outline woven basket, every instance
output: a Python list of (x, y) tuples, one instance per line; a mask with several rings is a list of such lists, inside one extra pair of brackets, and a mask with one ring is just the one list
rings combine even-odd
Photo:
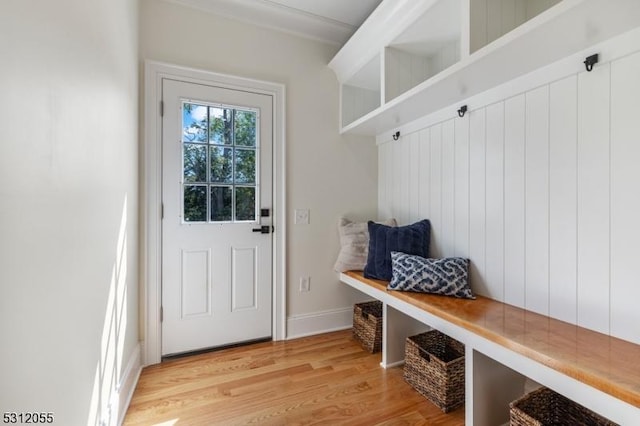
[(616, 424), (559, 394), (547, 388), (543, 387), (529, 393), (510, 404), (510, 426), (543, 426), (578, 425), (601, 426), (612, 426)]
[(407, 338), (405, 348), (405, 356), (404, 377), (407, 382), (422, 395), (428, 399), (446, 413), (455, 409), (464, 404), (465, 396), (465, 368), (464, 345), (456, 340), (436, 330), (431, 331)]
[(382, 345), (382, 302), (376, 301), (361, 303), (354, 305), (353, 320), (353, 336), (362, 346), (366, 350), (371, 353), (380, 352)]

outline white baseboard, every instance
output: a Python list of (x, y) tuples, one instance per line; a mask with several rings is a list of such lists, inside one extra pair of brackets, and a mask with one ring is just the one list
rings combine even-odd
[(310, 313), (311, 314), (294, 315), (287, 318), (287, 339), (297, 338), (329, 332), (347, 329), (352, 327), (353, 315), (353, 307), (339, 309)]
[(118, 425), (122, 425), (128, 408), (135, 390), (142, 369), (141, 358), (141, 346), (139, 343), (135, 348), (128, 361), (120, 382), (116, 390), (116, 396), (118, 411), (117, 413)]
[(385, 368), (386, 369), (403, 366), (405, 364), (405, 360), (400, 360), (402, 361), (393, 362), (388, 364), (380, 363), (381, 367)]

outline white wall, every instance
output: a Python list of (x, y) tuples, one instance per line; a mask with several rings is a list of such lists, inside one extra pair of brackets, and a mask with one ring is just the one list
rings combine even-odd
[[(358, 295), (339, 282), (332, 269), (338, 250), (337, 220), (343, 213), (360, 220), (376, 216), (377, 149), (371, 138), (341, 137), (338, 132), (338, 85), (334, 75), (326, 66), (338, 47), (293, 36), (162, 1), (142, 0), (141, 5), (141, 58), (217, 72), (286, 84), (287, 201), (288, 229), (287, 250), (288, 300), (287, 309), (291, 327), (288, 334), (305, 333), (295, 327), (296, 319), (307, 315), (339, 310), (342, 318)], [(297, 208), (310, 208), (311, 225), (293, 225), (293, 211)], [(305, 294), (298, 291), (299, 276), (311, 276), (311, 291)]]
[(473, 109), (463, 118), (438, 119), (442, 112), (421, 119), (424, 125), (412, 123), (399, 142), (389, 141), (380, 145), (379, 214), (392, 215), (407, 223), (426, 217), (433, 221), (432, 256), (462, 256), (471, 258), (471, 285), (476, 293), (640, 344), (640, 311), (635, 307), (640, 295), (637, 277), (637, 260), (640, 256), (640, 223), (636, 218), (640, 203), (639, 133), (640, 61), (640, 29), (592, 49), (612, 61), (599, 63), (590, 74), (584, 70), (579, 56), (552, 66), (476, 97), (469, 102)]
[[(2, 0), (0, 10), (0, 230), (0, 412), (52, 411), (57, 425), (97, 424), (100, 419), (114, 425), (121, 396), (118, 391), (130, 360), (134, 365), (138, 347), (137, 292), (137, 118), (137, 2), (128, 0), (59, 0), (54, 2), (31, 0)], [(107, 405), (112, 401), (113, 414), (110, 420)]]

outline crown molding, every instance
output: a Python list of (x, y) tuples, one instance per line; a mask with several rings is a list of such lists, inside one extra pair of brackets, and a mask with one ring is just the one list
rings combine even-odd
[(163, 0), (168, 2), (215, 14), (247, 23), (335, 45), (343, 45), (358, 27), (353, 25), (267, 0)]

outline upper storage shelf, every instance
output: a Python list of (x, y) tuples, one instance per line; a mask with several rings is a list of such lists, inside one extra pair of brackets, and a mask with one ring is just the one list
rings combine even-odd
[(341, 82), (341, 132), (377, 135), (460, 101), (634, 28), (640, 26), (640, 0), (384, 0), (329, 64)]
[(377, 55), (361, 68), (345, 82), (341, 86), (341, 91), (343, 100), (342, 105), (342, 117), (343, 123), (350, 123), (365, 115), (381, 106), (381, 73), (380, 56)]
[(388, 102), (459, 61), (461, 57), (461, 25), (460, 21), (461, 11), (461, 0), (442, 0), (432, 3), (431, 7), (420, 16), (384, 47), (384, 101)]

